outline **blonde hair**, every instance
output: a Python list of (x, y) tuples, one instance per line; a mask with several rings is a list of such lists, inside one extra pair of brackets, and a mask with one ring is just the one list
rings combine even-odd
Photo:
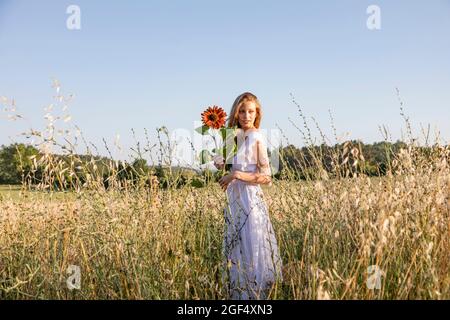
[(248, 102), (254, 102), (256, 106), (256, 115), (254, 123), (254, 128), (259, 128), (262, 116), (261, 105), (257, 97), (253, 94), (249, 92), (245, 92), (237, 97), (232, 106), (229, 117), (228, 122), (229, 127), (237, 126), (239, 128), (241, 127), (239, 123), (239, 111), (241, 106)]

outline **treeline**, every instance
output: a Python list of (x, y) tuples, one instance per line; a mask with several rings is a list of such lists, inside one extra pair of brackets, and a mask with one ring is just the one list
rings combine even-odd
[[(331, 146), (323, 144), (318, 146), (311, 146), (299, 148), (292, 145), (285, 147), (280, 150), (280, 161), (279, 170), (274, 178), (283, 179), (289, 178), (302, 179), (313, 179), (318, 178), (322, 171), (326, 172), (329, 176), (342, 176), (351, 175), (356, 173), (371, 176), (384, 176), (391, 167), (393, 158), (395, 159), (400, 150), (407, 148), (407, 144), (400, 141), (393, 143), (384, 141), (371, 144), (365, 144), (358, 140), (353, 140)], [(431, 149), (431, 147), (426, 147), (424, 149)]]
[(74, 154), (63, 155), (55, 154), (42, 154), (33, 146), (18, 143), (0, 147), (0, 184), (7, 184), (11, 185), (26, 184), (30, 186), (39, 186), (43, 189), (61, 190), (72, 189), (85, 185), (94, 180), (99, 181), (107, 189), (113, 184), (117, 184), (119, 188), (138, 184), (168, 188), (174, 185), (178, 186), (186, 184), (187, 182), (200, 186), (205, 182), (212, 179), (208, 173), (196, 181), (198, 174), (194, 169), (179, 167), (155, 166), (148, 165), (146, 159), (135, 159), (131, 163), (98, 156)]
[[(8, 146), (0, 146), (0, 184), (17, 184), (40, 185), (55, 189), (69, 189), (79, 187), (93, 180), (100, 181), (106, 189), (113, 183), (118, 183), (119, 187), (140, 184), (152, 186), (157, 184), (161, 187), (181, 186), (187, 184), (199, 187), (203, 186), (212, 181), (217, 181), (220, 177), (220, 172), (214, 172), (210, 170), (198, 171), (190, 168), (180, 167), (155, 166), (149, 165), (145, 159), (137, 159), (131, 162), (118, 161), (105, 157), (72, 154), (68, 155), (43, 155), (34, 146), (22, 144), (12, 144)], [(356, 173), (371, 176), (383, 176), (390, 170), (393, 162), (400, 150), (409, 147), (403, 142), (379, 142), (371, 144), (365, 144), (360, 141), (354, 140), (332, 146), (324, 145), (298, 148), (292, 145), (287, 146), (279, 149), (279, 166), (274, 175), (274, 179), (314, 179), (319, 178), (325, 174), (329, 177), (335, 177), (350, 176)], [(421, 152), (425, 154), (434, 152), (432, 147), (421, 147)]]

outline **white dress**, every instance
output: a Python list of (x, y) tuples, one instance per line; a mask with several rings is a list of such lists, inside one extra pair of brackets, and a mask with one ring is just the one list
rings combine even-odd
[[(227, 186), (228, 204), (224, 210), (225, 226), (225, 232), (223, 244), (225, 263), (223, 277), (229, 298), (234, 299), (266, 299), (271, 286), (277, 279), (282, 280), (282, 264), (273, 228), (269, 216), (268, 208), (260, 185), (246, 182), (236, 179)], [(233, 160), (232, 170), (248, 172), (260, 172), (270, 177), (271, 173), (265, 140), (262, 134), (256, 131), (246, 131), (243, 143), (238, 143), (238, 151)], [(244, 135), (242, 129), (239, 134)]]

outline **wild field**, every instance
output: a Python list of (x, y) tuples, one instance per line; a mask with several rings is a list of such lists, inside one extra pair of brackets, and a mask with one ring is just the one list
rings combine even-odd
[[(203, 188), (184, 187), (168, 189), (104, 190), (100, 189), (86, 190), (66, 196), (27, 191), (12, 196), (3, 189), (0, 204), (0, 299), (226, 299), (220, 277), (222, 265), (222, 243), (224, 194), (215, 183)], [(273, 186), (264, 189), (284, 262), (284, 281), (273, 288), (270, 298), (278, 299), (450, 299), (450, 221), (449, 210), (450, 170), (443, 156), (432, 163), (418, 165), (405, 150), (403, 173), (379, 178), (357, 177), (303, 181), (276, 181)], [(81, 289), (69, 290), (66, 283), (68, 265), (78, 265), (81, 271)], [(379, 276), (379, 286), (367, 286), (370, 276)]]
[[(49, 153), (20, 159), (21, 166), (29, 162), (28, 173), (22, 176), (23, 184), (12, 188), (3, 186), (0, 190), (0, 299), (226, 299), (221, 273), (225, 267), (222, 259), (225, 195), (213, 179), (206, 179), (199, 185), (195, 183), (177, 183), (177, 178), (162, 186), (151, 171), (134, 171), (132, 180), (123, 179), (123, 165), (111, 159), (106, 174), (100, 172), (94, 157), (82, 163), (67, 143), (67, 162)], [(358, 169), (365, 159), (362, 150), (348, 142), (336, 147), (324, 166), (322, 149), (312, 149), (308, 167), (299, 174), (289, 169), (269, 187), (264, 187), (265, 198), (281, 252), (284, 268), (284, 279), (275, 285), (270, 294), (270, 299), (450, 299), (450, 148), (436, 143), (423, 150), (412, 139), (391, 159), (384, 175), (371, 178)], [(73, 265), (80, 270), (80, 287), (69, 288), (67, 281), (73, 274)], [(33, 132), (45, 142), (56, 142), (41, 133)], [(52, 117), (47, 128), (52, 134), (56, 131)], [(301, 130), (308, 140), (309, 127)], [(55, 184), (63, 187), (64, 192), (54, 188)]]

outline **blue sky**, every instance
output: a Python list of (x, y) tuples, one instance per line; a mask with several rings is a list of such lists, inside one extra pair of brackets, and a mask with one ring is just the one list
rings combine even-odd
[[(301, 125), (297, 110), (290, 97), (291, 91), (308, 117), (314, 116), (325, 133), (332, 138), (328, 109), (332, 111), (339, 136), (347, 132), (350, 138), (371, 142), (383, 140), (377, 126), (386, 124), (395, 140), (400, 137), (400, 128), (404, 127), (395, 90), (398, 86), (416, 131), (428, 123), (440, 130), (442, 138), (448, 142), (450, 135), (450, 1), (375, 1), (353, 0), (331, 1), (164, 1), (44, 0), (38, 1), (0, 0), (0, 95), (15, 99), (18, 108), (36, 128), (43, 125), (44, 107), (53, 101), (52, 76), (60, 80), (63, 92), (76, 94), (70, 108), (72, 119), (83, 131), (88, 140), (99, 146), (103, 137), (110, 143), (118, 133), (125, 148), (133, 144), (131, 128), (135, 129), (139, 139), (143, 139), (144, 127), (154, 136), (155, 128), (164, 125), (173, 130), (180, 128), (192, 130), (202, 110), (210, 104), (221, 105), (228, 112), (236, 96), (245, 91), (256, 93), (262, 103), (264, 115), (262, 127), (269, 130), (279, 125), (293, 143), (300, 145), (303, 140), (287, 118)], [(4, 113), (0, 118), (0, 144), (22, 139), (16, 135), (29, 124), (6, 121)], [(66, 25), (66, 8), (73, 3), (81, 8), (81, 30), (67, 30)], [(381, 8), (381, 30), (368, 30), (366, 8), (373, 3)]]

